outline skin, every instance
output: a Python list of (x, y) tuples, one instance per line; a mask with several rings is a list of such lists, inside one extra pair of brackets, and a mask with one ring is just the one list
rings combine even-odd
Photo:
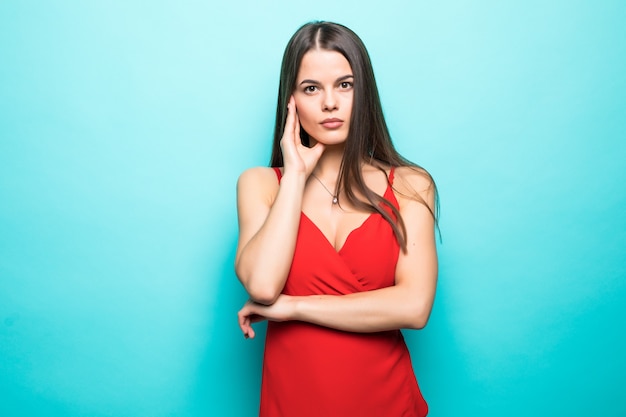
[[(357, 210), (346, 203), (339, 192), (341, 205), (333, 205), (329, 193), (311, 174), (315, 174), (329, 190), (334, 191), (349, 127), (353, 98), (351, 66), (339, 52), (315, 49), (304, 54), (291, 101), (281, 145), (284, 159), (283, 177), (279, 186), (272, 168), (253, 168), (244, 172), (238, 182), (239, 239), (235, 264), (237, 275), (251, 297), (238, 313), (238, 323), (245, 337), (253, 338), (255, 334), (252, 323), (264, 320), (282, 321), (297, 320), (350, 332), (371, 332), (405, 328), (419, 329), (426, 325), (434, 300), (437, 277), (437, 260), (433, 219), (427, 208), (413, 197), (417, 192), (433, 209), (434, 197), (432, 183), (408, 167), (398, 167), (395, 172), (394, 188), (407, 231), (407, 252), (399, 255), (394, 286), (377, 290), (346, 295), (289, 296), (281, 294), (291, 265), (301, 212), (305, 213), (318, 227), (335, 248), (340, 249), (351, 231), (361, 225), (369, 214)], [(362, 163), (364, 179), (370, 188), (382, 196), (387, 186), (387, 179), (378, 167)], [(315, 146), (308, 148), (299, 143), (300, 124), (309, 134)], [(329, 119), (339, 119), (332, 123), (323, 123)]]

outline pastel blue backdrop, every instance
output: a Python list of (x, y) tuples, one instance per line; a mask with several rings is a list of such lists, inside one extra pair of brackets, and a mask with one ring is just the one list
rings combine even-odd
[(359, 33), (371, 52), (387, 119), (397, 147), (403, 154), (431, 170), (441, 193), (440, 282), (431, 320), (426, 330), (405, 332), (419, 381), (433, 416), (625, 416), (626, 368), (626, 104), (626, 4), (622, 1), (387, 1), (368, 4), (361, 1), (258, 1), (1, 1), (0, 6), (0, 416), (134, 416), (253, 416), (258, 406), (263, 338), (245, 342), (236, 325), (235, 312), (246, 298), (232, 270), (236, 238), (235, 181), (243, 169), (268, 162), (281, 54), (289, 37), (302, 23), (314, 19), (337, 20)]

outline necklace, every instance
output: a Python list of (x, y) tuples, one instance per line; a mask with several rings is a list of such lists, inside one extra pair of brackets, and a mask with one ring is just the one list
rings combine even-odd
[(312, 175), (322, 186), (328, 193), (332, 198), (332, 204), (337, 204), (338, 202), (338, 192), (337, 194), (333, 194), (324, 184), (315, 174), (311, 173), (311, 177)]

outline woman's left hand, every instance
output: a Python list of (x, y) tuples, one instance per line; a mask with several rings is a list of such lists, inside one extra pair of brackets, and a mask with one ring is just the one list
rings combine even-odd
[(255, 333), (251, 324), (265, 320), (272, 321), (286, 321), (292, 319), (295, 306), (293, 302), (294, 298), (291, 296), (281, 294), (272, 305), (265, 305), (257, 303), (251, 300), (247, 301), (238, 313), (238, 322), (245, 338), (255, 338)]

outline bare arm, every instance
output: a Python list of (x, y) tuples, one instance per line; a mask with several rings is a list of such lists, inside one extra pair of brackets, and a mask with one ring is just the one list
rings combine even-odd
[[(407, 253), (400, 253), (396, 269), (396, 281), (394, 286), (377, 290), (338, 296), (320, 295), (301, 297), (293, 297), (281, 295), (271, 307), (261, 306), (252, 302), (246, 304), (239, 314), (240, 327), (246, 336), (254, 337), (254, 332), (250, 324), (261, 319), (278, 320), (299, 320), (345, 331), (362, 332), (372, 332), (403, 328), (423, 328), (427, 323), (434, 300), (437, 278), (437, 260), (433, 218), (426, 207), (414, 199), (400, 197), (400, 209), (407, 228)], [(408, 193), (416, 189), (430, 207), (434, 207), (434, 189), (422, 176), (398, 169), (398, 188), (406, 188)]]
[(275, 174), (269, 168), (256, 168), (245, 171), (239, 178), (237, 190), (239, 226), (239, 236), (235, 264), (235, 272), (253, 301), (265, 305), (271, 304), (276, 300), (283, 288), (293, 257), (301, 210), (303, 192), (306, 180), (325, 148), (320, 144), (308, 149), (300, 143), (299, 124), (294, 100), (291, 99), (286, 125), (281, 144), (285, 166), (283, 177), (279, 187)]
[(237, 188), (239, 225), (239, 237), (235, 263), (236, 273), (251, 298), (260, 304), (272, 304), (284, 286), (293, 256), (300, 215), (302, 195), (305, 179), (303, 174), (285, 175), (278, 188), (276, 174), (267, 168), (254, 168), (244, 172), (239, 179)]

